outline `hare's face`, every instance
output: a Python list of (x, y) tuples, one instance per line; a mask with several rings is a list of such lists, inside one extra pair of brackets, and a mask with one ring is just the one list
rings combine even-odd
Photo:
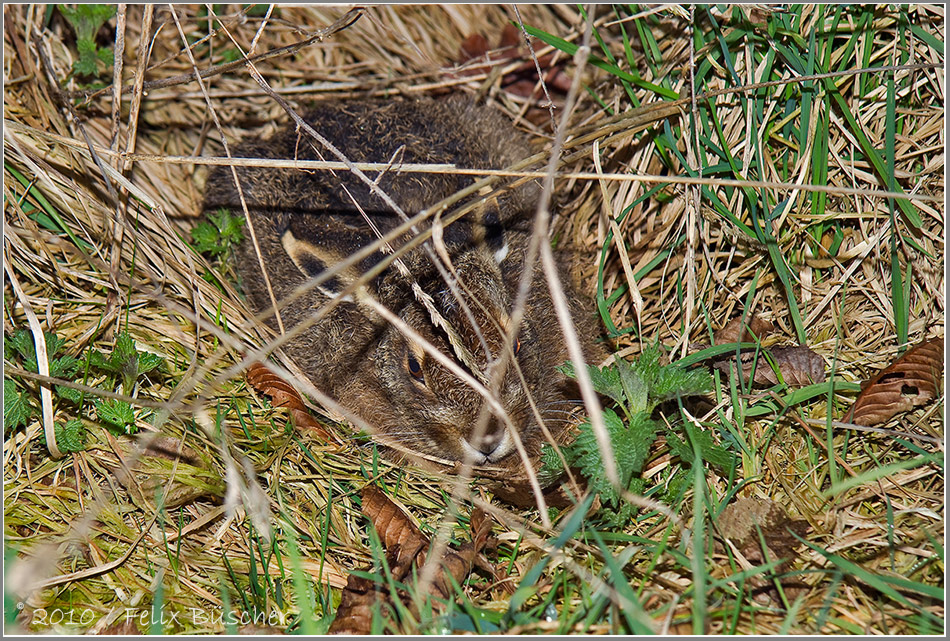
[(389, 408), (376, 414), (382, 436), (423, 454), (481, 465), (521, 466), (516, 444), (520, 440), (527, 452), (536, 454), (541, 436), (537, 417), (531, 407), (532, 399), (545, 422), (561, 414), (554, 410), (562, 399), (564, 378), (554, 369), (562, 350), (541, 344), (537, 338), (537, 310), (529, 305), (517, 330), (512, 332), (512, 300), (494, 256), (472, 251), (457, 257), (452, 263), (459, 280), (455, 293), (447, 285), (432, 293), (434, 306), (454, 332), (454, 337), (431, 320), (431, 312), (414, 300), (398, 313), (413, 331), (410, 336), (394, 327), (388, 330), (377, 351), (375, 368)]

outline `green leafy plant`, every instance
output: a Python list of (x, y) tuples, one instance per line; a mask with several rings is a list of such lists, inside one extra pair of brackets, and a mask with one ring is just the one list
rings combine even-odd
[[(154, 354), (137, 350), (133, 339), (126, 330), (117, 335), (115, 345), (108, 356), (97, 350), (91, 350), (89, 354), (89, 365), (110, 376), (107, 381), (111, 389), (117, 385), (116, 376), (121, 377), (122, 392), (129, 397), (133, 393), (135, 384), (141, 376), (157, 371), (164, 363), (164, 359)], [(136, 430), (135, 424), (137, 416), (131, 404), (126, 401), (115, 399), (100, 399), (95, 402), (96, 414), (99, 420), (118, 433), (133, 434)]]
[(33, 412), (33, 408), (29, 402), (29, 398), (27, 394), (18, 391), (16, 384), (12, 379), (4, 378), (4, 432), (22, 425), (26, 424), (32, 416)]
[(134, 410), (131, 405), (127, 402), (116, 399), (100, 399), (95, 402), (96, 412), (99, 420), (110, 426), (115, 430), (127, 434), (133, 434), (135, 431), (135, 422), (136, 418)]
[[(65, 340), (50, 332), (44, 332), (47, 355), (49, 359), (49, 375), (56, 378), (69, 379), (74, 377), (79, 367), (79, 361), (73, 356), (61, 353), (65, 345)], [(23, 368), (38, 374), (37, 358), (32, 333), (25, 329), (18, 329), (9, 336), (4, 344), (5, 358), (10, 361), (18, 357), (22, 362)], [(75, 390), (57, 385), (53, 389), (58, 396), (65, 398), (74, 402), (78, 402), (79, 394)], [(5, 400), (7, 388), (7, 380), (5, 377)]]
[[(588, 372), (595, 390), (613, 401), (614, 407), (605, 408), (603, 414), (622, 488), (640, 494), (644, 489), (644, 482), (640, 475), (650, 449), (660, 432), (664, 433), (673, 453), (689, 466), (696, 462), (694, 452), (698, 449), (701, 459), (716, 465), (725, 466), (731, 462), (732, 455), (727, 449), (715, 444), (710, 433), (688, 424), (684, 427), (686, 439), (680, 439), (675, 433), (653, 418), (654, 410), (663, 402), (678, 398), (703, 394), (712, 388), (712, 380), (708, 372), (701, 370), (686, 370), (674, 365), (660, 365), (661, 347), (655, 345), (646, 349), (635, 362), (629, 362), (618, 358), (604, 369), (588, 365)], [(582, 424), (574, 442), (560, 448), (567, 464), (578, 471), (587, 481), (589, 488), (600, 497), (603, 505), (610, 508), (608, 520), (619, 522), (632, 514), (633, 507), (621, 499), (621, 494), (606, 476), (604, 462), (590, 420)], [(561, 470), (561, 462), (553, 448), (546, 446), (542, 452), (542, 476), (557, 475)], [(561, 369), (566, 375), (576, 378), (574, 366), (569, 362)]]
[[(224, 272), (228, 264), (228, 260), (233, 253), (234, 249), (243, 239), (243, 232), (244, 220), (242, 216), (232, 215), (230, 211), (222, 208), (207, 215), (206, 219), (197, 224), (191, 231), (193, 249), (197, 252), (206, 255), (215, 261), (215, 271)], [(223, 286), (216, 273), (210, 270), (204, 270), (202, 278), (223, 290)]]
[(105, 71), (114, 64), (114, 53), (112, 49), (99, 49), (95, 41), (96, 35), (100, 28), (109, 20), (116, 15), (117, 9), (115, 5), (95, 4), (77, 4), (74, 9), (64, 5), (58, 5), (58, 9), (73, 29), (77, 39), (76, 44), (79, 56), (73, 64), (73, 72), (76, 76), (91, 77), (98, 77), (101, 67)]
[(237, 244), (243, 240), (243, 217), (232, 215), (228, 209), (220, 209), (207, 215), (207, 219), (197, 224), (191, 231), (193, 246), (200, 253), (208, 254), (215, 258), (226, 258)]
[(65, 422), (57, 422), (54, 426), (54, 430), (57, 444), (62, 452), (67, 453), (79, 452), (85, 449), (85, 438), (86, 432), (85, 427), (80, 419), (71, 419)]
[[(119, 333), (109, 355), (91, 348), (79, 357), (63, 353), (66, 340), (51, 332), (44, 333), (49, 363), (50, 376), (85, 384), (91, 375), (103, 378), (97, 385), (101, 389), (113, 391), (121, 385), (121, 392), (128, 396), (132, 395), (136, 383), (141, 376), (159, 370), (165, 362), (160, 356), (137, 350), (130, 334), (125, 331)], [(4, 377), (4, 432), (26, 424), (35, 415), (38, 404), (37, 392), (13, 378)], [(79, 390), (61, 385), (53, 385), (55, 399), (77, 406), (79, 417), (54, 424), (57, 442), (62, 451), (74, 452), (83, 450), (86, 429), (82, 420), (84, 393)], [(133, 434), (136, 430), (136, 420), (141, 417), (129, 402), (116, 399), (98, 399), (93, 403), (96, 418), (102, 425), (119, 434)], [(4, 355), (7, 361), (20, 363), (27, 371), (38, 372), (37, 362), (32, 333), (22, 327), (5, 338)]]
[(89, 360), (91, 366), (108, 373), (121, 375), (123, 392), (129, 396), (135, 383), (141, 375), (150, 373), (160, 367), (164, 362), (161, 357), (150, 353), (137, 351), (133, 340), (128, 332), (123, 331), (119, 333), (112, 351), (108, 356), (96, 350), (90, 351)]

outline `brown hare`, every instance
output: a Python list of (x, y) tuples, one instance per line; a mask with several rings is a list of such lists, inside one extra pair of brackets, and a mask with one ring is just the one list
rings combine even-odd
[[(375, 428), (379, 442), (449, 464), (463, 461), (516, 473), (524, 467), (515, 443), (517, 436), (531, 458), (536, 457), (544, 440), (539, 418), (556, 438), (563, 433), (578, 395), (570, 380), (555, 369), (569, 358), (540, 266), (534, 270), (523, 319), (511, 342), (505, 340), (528, 245), (539, 191), (537, 183), (528, 183), (489, 199), (480, 193), (478, 210), (445, 227), (442, 236), (448, 265), (433, 252), (431, 242), (402, 253), (402, 267), (392, 264), (358, 290), (351, 288), (328, 314), (286, 344), (284, 348), (317, 387)], [(434, 163), (488, 169), (503, 168), (529, 155), (527, 142), (498, 111), (463, 100), (401, 100), (324, 102), (305, 115), (305, 120), (354, 162), (394, 163), (387, 171), (366, 174), (410, 216), (473, 183), (475, 176), (450, 173), (399, 173), (398, 163)], [(373, 242), (403, 222), (356, 174), (340, 171), (237, 167), (237, 173), (273, 290), (278, 301), (327, 268)], [(327, 280), (279, 310), (286, 331), (309, 318), (387, 255), (380, 251)], [(234, 156), (310, 160), (338, 160), (308, 135), (287, 127), (268, 140), (253, 140), (239, 146)], [(247, 233), (235, 260), (244, 291), (256, 311), (272, 308), (254, 246)], [(223, 207), (238, 213), (243, 211), (230, 169), (218, 167), (209, 176), (205, 197), (206, 212)], [(567, 285), (574, 318), (589, 358), (602, 356), (592, 311)], [(484, 386), (481, 392), (426, 351), (421, 337)], [(408, 336), (367, 303), (367, 295), (389, 310), (414, 331)], [(486, 405), (484, 387), (496, 390), (493, 409)], [(412, 236), (408, 234), (389, 243), (396, 250)]]

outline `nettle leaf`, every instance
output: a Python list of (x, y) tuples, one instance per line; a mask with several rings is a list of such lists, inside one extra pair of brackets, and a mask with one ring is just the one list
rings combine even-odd
[(97, 350), (89, 350), (89, 363), (92, 368), (109, 371), (114, 371), (111, 364), (103, 354)]
[[(59, 378), (72, 378), (79, 367), (78, 359), (70, 355), (56, 356), (63, 348), (66, 341), (54, 333), (44, 332), (44, 336), (49, 362), (49, 376)], [(19, 354), (23, 360), (24, 369), (39, 373), (32, 333), (24, 328), (15, 332), (7, 342), (9, 346), (6, 351), (8, 358), (12, 357), (14, 353)]]
[(217, 255), (224, 252), (224, 248), (220, 242), (220, 234), (213, 224), (207, 221), (202, 221), (195, 226), (191, 231), (192, 240), (195, 250), (200, 253), (209, 253), (213, 255)]
[(85, 448), (85, 441), (86, 431), (82, 422), (78, 419), (72, 419), (64, 423), (57, 422), (54, 426), (54, 431), (57, 444), (60, 450), (65, 453), (71, 453), (83, 451)]
[(694, 444), (698, 447), (701, 459), (721, 469), (728, 469), (735, 463), (735, 455), (725, 448), (716, 444), (710, 431), (701, 429), (686, 422), (684, 426), (689, 442), (683, 440), (670, 430), (666, 430), (666, 439), (673, 454), (689, 465), (693, 465), (695, 461)]
[(648, 384), (637, 370), (628, 363), (619, 359), (619, 357), (616, 357), (616, 369), (626, 397), (628, 410), (631, 415), (641, 412), (648, 411), (649, 407), (648, 395), (649, 389)]
[(100, 27), (117, 14), (117, 9), (116, 5), (98, 4), (80, 4), (73, 8), (60, 4), (58, 7), (63, 16), (72, 27), (76, 34), (78, 40), (93, 41)]
[(97, 49), (94, 40), (83, 40), (77, 40), (77, 47), (79, 55), (78, 59), (73, 62), (73, 70), (76, 75), (83, 76), (93, 76), (97, 74), (98, 65)]
[(14, 381), (10, 379), (4, 378), (4, 432), (11, 428), (27, 424), (33, 413), (33, 408), (29, 403), (27, 395), (17, 391), (16, 385)]
[(90, 364), (95, 367), (114, 373), (120, 373), (131, 365), (130, 364), (137, 360), (137, 352), (133, 340), (127, 331), (123, 331), (117, 335), (115, 344), (112, 351), (108, 357), (97, 351), (92, 351), (90, 355)]
[(50, 376), (60, 378), (70, 378), (74, 376), (79, 367), (79, 360), (72, 356), (66, 355), (55, 359), (50, 364)]
[(226, 242), (231, 244), (235, 244), (243, 240), (243, 232), (244, 222), (243, 217), (232, 215), (230, 211), (226, 209), (220, 209), (210, 215), (211, 220), (218, 229), (221, 239)]
[(103, 49), (98, 49), (96, 53), (99, 60), (108, 68), (114, 66), (114, 51), (110, 48), (101, 48)]
[(646, 346), (638, 358), (631, 364), (645, 380), (652, 386), (663, 366), (660, 364), (660, 360), (664, 353), (658, 342), (653, 344)]
[[(610, 398), (619, 404), (623, 405), (625, 400), (623, 386), (620, 380), (619, 373), (614, 365), (610, 365), (602, 369), (592, 365), (586, 365), (594, 390), (598, 393)], [(557, 368), (561, 372), (571, 378), (577, 378), (574, 366), (571, 361), (567, 361), (565, 365)]]
[(126, 434), (131, 434), (135, 432), (134, 426), (135, 420), (135, 415), (132, 406), (127, 402), (116, 399), (104, 399), (96, 402), (97, 415), (100, 420), (115, 428), (117, 428)]
[(54, 389), (57, 395), (61, 398), (71, 402), (77, 405), (79, 404), (82, 398), (82, 392), (79, 390), (59, 385), (55, 385)]
[(18, 354), (24, 360), (35, 359), (35, 349), (32, 334), (29, 330), (20, 328), (13, 332), (9, 339), (5, 341), (5, 358), (12, 358), (14, 354)]
[(122, 331), (117, 335), (115, 345), (110, 358), (112, 362), (120, 367), (124, 366), (137, 356), (137, 352), (134, 341), (131, 336), (127, 331)]
[[(563, 471), (563, 466), (560, 458), (555, 450), (546, 442), (542, 447), (540, 458), (540, 468), (538, 471), (538, 478), (542, 486), (555, 480), (560, 476)], [(565, 457), (569, 459), (569, 453), (564, 453)]]
[[(656, 435), (656, 424), (646, 415), (641, 413), (634, 416), (629, 429), (613, 410), (605, 409), (603, 415), (605, 424), (611, 443), (622, 487), (629, 487), (632, 479), (639, 475)], [(577, 465), (590, 484), (591, 489), (615, 505), (619, 504), (619, 495), (606, 476), (603, 460), (596, 436), (590, 423), (586, 422), (582, 426), (572, 449), (574, 456), (573, 464)]]
[(200, 253), (210, 254), (215, 258), (228, 252), (232, 246), (240, 243), (243, 239), (244, 217), (232, 215), (230, 211), (223, 208), (209, 214), (206, 220), (199, 223), (191, 231), (192, 238), (195, 249)]
[[(36, 372), (36, 351), (32, 331), (22, 328), (17, 330), (12, 334), (7, 342), (12, 349), (23, 359), (26, 368)], [(44, 332), (44, 337), (48, 358), (53, 359), (62, 349), (65, 343), (65, 339), (59, 337), (53, 332)], [(10, 359), (13, 355), (8, 348), (6, 356)]]
[(709, 372), (701, 369), (685, 370), (675, 366), (668, 366), (661, 370), (654, 385), (652, 392), (657, 401), (663, 401), (678, 397), (693, 396), (701, 395), (710, 391), (713, 385), (713, 380)]
[(160, 356), (146, 352), (139, 352), (137, 362), (137, 375), (141, 375), (149, 373), (161, 367), (164, 363), (164, 359)]

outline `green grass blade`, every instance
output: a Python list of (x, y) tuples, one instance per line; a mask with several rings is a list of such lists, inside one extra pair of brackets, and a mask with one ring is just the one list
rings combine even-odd
[[(839, 112), (847, 123), (849, 130), (858, 141), (863, 152), (882, 181), (886, 184), (891, 180), (888, 176), (887, 167), (877, 151), (870, 142), (864, 133), (863, 129), (855, 119), (852, 112), (852, 108), (841, 95), (832, 79), (828, 77), (825, 81), (826, 89), (839, 107)], [(896, 202), (909, 223), (916, 229), (920, 229), (923, 224), (916, 206), (909, 200), (905, 198), (896, 198)], [(904, 194), (903, 189), (895, 183), (895, 193)]]
[[(637, 76), (621, 70), (617, 66), (591, 55), (587, 62), (593, 66), (601, 69), (622, 80), (629, 82), (663, 97), (674, 100), (679, 98), (679, 94), (667, 88), (648, 82)], [(547, 33), (542, 30), (525, 24), (526, 31), (543, 42), (560, 50), (572, 56), (576, 53), (580, 46)]]

